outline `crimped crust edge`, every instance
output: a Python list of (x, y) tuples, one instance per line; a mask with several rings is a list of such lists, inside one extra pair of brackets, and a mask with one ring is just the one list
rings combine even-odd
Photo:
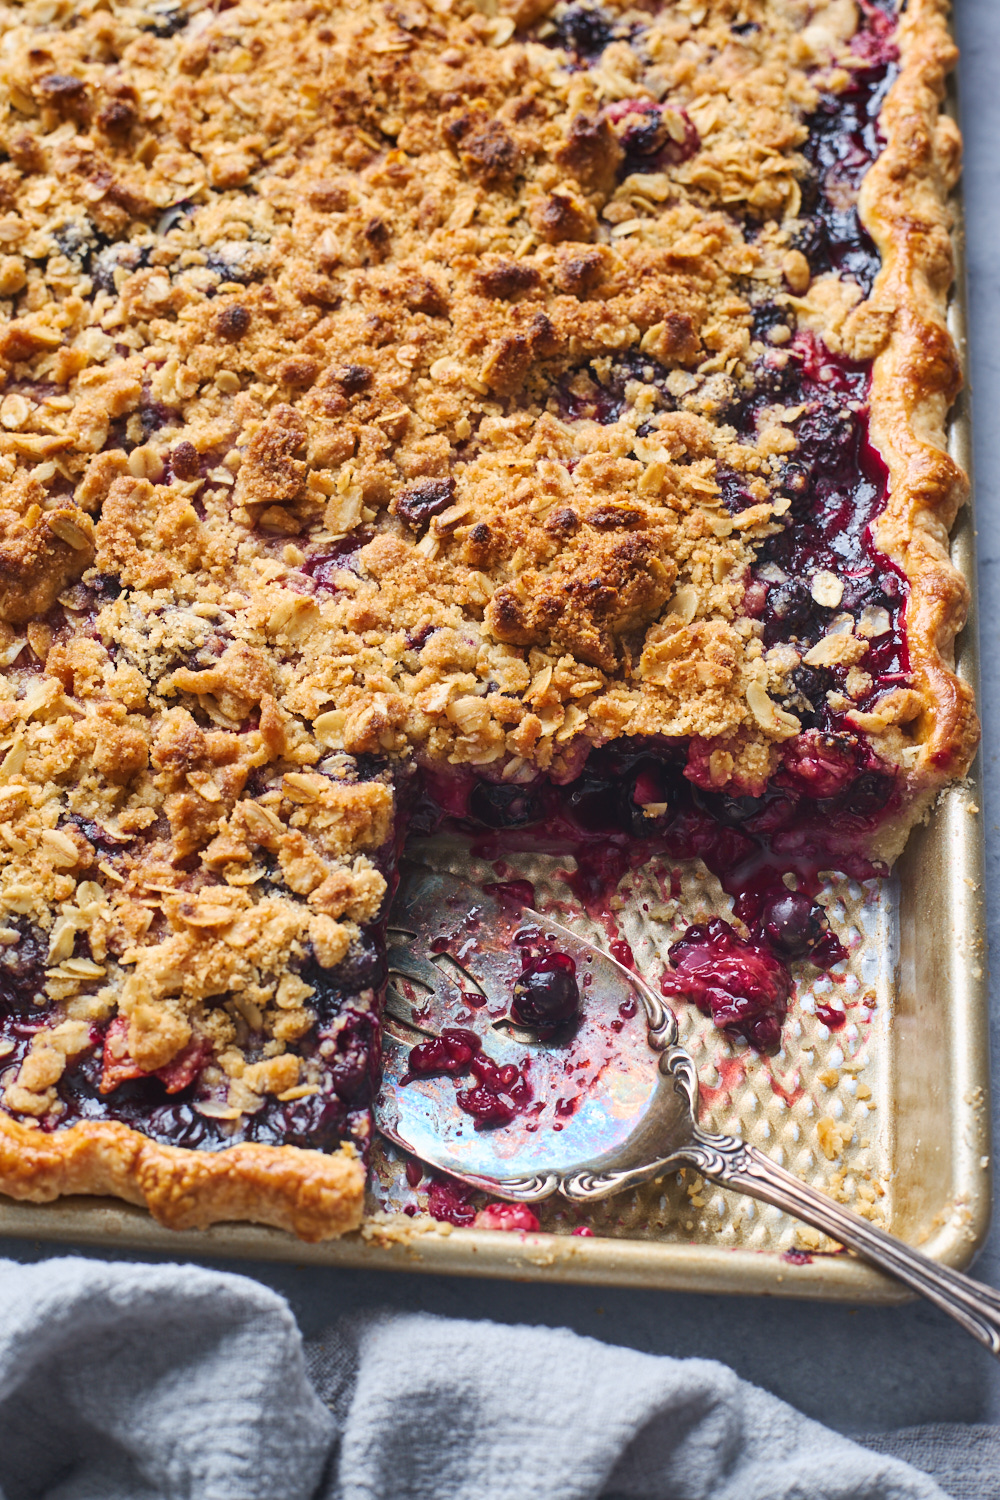
[(329, 1155), (291, 1146), (274, 1147), (243, 1143), (215, 1153), (165, 1146), (118, 1122), (87, 1121), (47, 1134), (0, 1115), (0, 1192), (16, 1200), (44, 1203), (66, 1195), (110, 1196), (144, 1206), (160, 1224), (175, 1230), (202, 1229), (221, 1221), (250, 1221), (287, 1230), (308, 1243), (338, 1237), (360, 1227), (366, 1181), (363, 1162), (350, 1144)]
[(913, 688), (923, 701), (915, 727), (918, 754), (910, 773), (915, 792), (939, 787), (968, 770), (981, 735), (971, 687), (954, 672), (954, 641), (966, 620), (970, 589), (949, 557), (948, 535), (969, 492), (968, 477), (947, 452), (945, 419), (963, 381), (958, 354), (946, 324), (947, 300), (954, 276), (949, 197), (960, 171), (961, 139), (953, 120), (940, 112), (947, 77), (958, 56), (947, 26), (948, 0), (913, 0), (897, 24), (902, 67), (879, 117), (886, 145), (865, 177), (860, 194), (861, 218), (880, 250), (882, 262), (869, 306), (889, 327), (887, 343), (874, 361), (870, 398), (870, 433), (889, 473), (889, 498), (875, 528), (876, 545), (905, 573), (910, 591), (906, 623)]

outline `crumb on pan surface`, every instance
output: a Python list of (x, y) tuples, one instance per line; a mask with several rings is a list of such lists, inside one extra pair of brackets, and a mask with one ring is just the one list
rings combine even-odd
[[(949, 667), (966, 596), (944, 550), (965, 481), (943, 450), (943, 421), (958, 375), (942, 312), (952, 272), (944, 200), (956, 169), (957, 143), (937, 107), (952, 53), (937, 0), (912, 2), (898, 29), (903, 66), (882, 115), (886, 147), (862, 188), (861, 209), (883, 259), (873, 288), (811, 265), (797, 245), (808, 174), (806, 117), (851, 83), (859, 9), (848, 0), (679, 3), (648, 12), (520, 5), (324, 3), (92, 5), (39, 0), (0, 8), (0, 312), (0, 862), (0, 965), (19, 1015), (42, 1021), (1, 1054), (3, 1189), (22, 1197), (22, 1144), (31, 1138), (41, 1179), (95, 1129), (93, 1192), (182, 1171), (178, 1141), (219, 1188), (193, 1187), (214, 1215), (292, 1223), (277, 1178), (296, 1180), (303, 1146), (349, 1143), (314, 1187), (334, 1234), (357, 1223), (377, 1051), (378, 941), (410, 768), (417, 762), (502, 778), (573, 777), (591, 747), (631, 735), (697, 742), (716, 790), (760, 791), (804, 726), (794, 672), (837, 669), (852, 729), (920, 791), (965, 766), (976, 741), (971, 703)], [(890, 476), (876, 541), (908, 581), (911, 681), (880, 694), (863, 664), (882, 623), (869, 611), (809, 647), (766, 646), (745, 594), (760, 546), (781, 530), (800, 410), (775, 400), (741, 428), (732, 413), (757, 391), (760, 366), (795, 335), (849, 364), (872, 362), (871, 432)], [(162, 1126), (99, 1123), (102, 1100), (151, 1077), (167, 1089)], [(844, 580), (826, 568), (811, 577), (811, 597), (834, 625)], [(198, 1080), (198, 1106), (169, 1102)]]

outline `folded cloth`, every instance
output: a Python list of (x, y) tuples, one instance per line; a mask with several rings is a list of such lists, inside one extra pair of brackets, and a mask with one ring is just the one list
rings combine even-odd
[(609, 1346), (567, 1332), (403, 1315), (347, 1319), (310, 1347), (308, 1372), (302, 1341), (287, 1303), (251, 1279), (189, 1266), (149, 1266), (66, 1258), (24, 1266), (0, 1261), (0, 1500), (402, 1500), (726, 1500), (941, 1500), (946, 1494), (927, 1474), (829, 1431), (715, 1362), (658, 1357)]
[(428, 1500), (595, 1500), (873, 1500), (941, 1500), (943, 1493), (931, 1479), (899, 1461), (871, 1453), (805, 1417), (714, 1361), (646, 1355), (561, 1331), (447, 1320), (423, 1315), (396, 1315), (343, 1324), (309, 1353), (314, 1382), (335, 1413), (341, 1433), (338, 1460), (323, 1500), (369, 1500), (373, 1496)]
[(9, 1500), (209, 1500), (312, 1500), (337, 1434), (334, 1420), (311, 1386), (305, 1370), (301, 1335), (285, 1301), (249, 1278), (175, 1265), (151, 1266), (60, 1257), (26, 1266), (0, 1261), (0, 1498)]

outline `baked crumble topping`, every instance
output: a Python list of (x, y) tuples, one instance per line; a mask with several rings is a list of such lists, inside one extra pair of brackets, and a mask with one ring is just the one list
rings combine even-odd
[[(173, 1146), (367, 1144), (378, 1051), (379, 932), (414, 767), (519, 795), (539, 778), (572, 782), (592, 750), (616, 741), (684, 746), (687, 780), (714, 795), (759, 797), (777, 773), (808, 779), (845, 764), (917, 790), (930, 775), (934, 696), (908, 656), (906, 547), (877, 551), (871, 532), (887, 496), (887, 469), (867, 440), (871, 369), (908, 313), (857, 213), (859, 184), (881, 147), (877, 121), (900, 58), (890, 6), (866, 0), (682, 0), (652, 8), (524, 0), (275, 0), (231, 5), (32, 0), (0, 8), (3, 117), (0, 127), (0, 659), (0, 976), (12, 1024), (0, 1038), (4, 1108), (31, 1130), (111, 1116)], [(951, 275), (943, 194), (956, 168), (954, 128), (941, 118), (930, 152), (921, 233), (943, 289)], [(951, 59), (936, 0), (923, 0), (903, 26), (935, 43), (920, 80), (924, 112)], [(956, 378), (943, 331), (932, 393), (939, 426)], [(951, 615), (931, 633), (946, 654), (963, 608), (959, 585), (944, 580)], [(951, 764), (932, 746), (942, 776), (972, 752), (968, 713)]]

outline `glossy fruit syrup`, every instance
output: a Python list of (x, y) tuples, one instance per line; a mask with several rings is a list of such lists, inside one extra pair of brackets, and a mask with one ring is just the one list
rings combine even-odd
[(476, 1033), (458, 1028), (444, 1028), (440, 1035), (413, 1047), (409, 1055), (407, 1072), (400, 1080), (404, 1086), (420, 1078), (440, 1076), (460, 1077), (472, 1073), (472, 1087), (455, 1093), (458, 1107), (473, 1118), (478, 1129), (509, 1124), (531, 1101), (533, 1096), (527, 1074), (529, 1063), (498, 1065), (482, 1052), (482, 1042)]
[(441, 1175), (431, 1182), (427, 1196), (427, 1212), (440, 1222), (450, 1223), (456, 1227), (528, 1232), (538, 1231), (540, 1227), (538, 1218), (530, 1208), (524, 1205), (491, 1201), (478, 1211), (473, 1200), (473, 1190), (462, 1183)]

